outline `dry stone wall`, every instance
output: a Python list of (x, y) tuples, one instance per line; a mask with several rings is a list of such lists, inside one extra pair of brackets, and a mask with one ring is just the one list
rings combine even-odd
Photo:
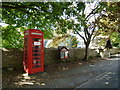
[[(18, 68), (23, 68), (22, 62), (23, 58), (23, 49), (13, 48), (9, 48), (11, 49), (0, 49), (2, 53), (2, 67), (5, 68), (15, 68), (20, 69)], [(61, 62), (63, 60), (59, 59), (59, 50), (54, 48), (46, 48), (44, 54), (45, 59), (44, 62), (45, 60), (45, 65), (48, 65)], [(77, 49), (69, 49), (69, 59), (66, 60), (69, 61), (82, 60), (84, 56), (85, 52), (84, 53), (84, 48), (81, 48)], [(93, 50), (90, 50), (89, 48), (89, 56), (96, 56), (97, 54), (98, 53)]]

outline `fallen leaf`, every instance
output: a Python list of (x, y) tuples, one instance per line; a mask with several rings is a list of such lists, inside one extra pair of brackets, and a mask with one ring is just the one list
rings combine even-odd
[(90, 66), (95, 66), (91, 64)]
[(105, 84), (109, 84), (109, 82), (105, 82)]
[(65, 69), (68, 70), (68, 68)]
[(9, 71), (12, 71), (14, 69), (12, 68), (8, 68)]
[(58, 68), (61, 69), (61, 67)]
[(24, 77), (24, 79), (32, 79), (29, 77)]
[(112, 74), (112, 72), (108, 72), (107, 74)]
[(63, 72), (65, 70), (64, 66), (63, 68)]
[(28, 73), (24, 73), (23, 76), (28, 76)]
[(45, 83), (43, 82), (39, 85), (45, 86)]
[(83, 64), (81, 63), (77, 63), (81, 65)]
[(39, 83), (34, 83), (39, 85), (41, 84)]

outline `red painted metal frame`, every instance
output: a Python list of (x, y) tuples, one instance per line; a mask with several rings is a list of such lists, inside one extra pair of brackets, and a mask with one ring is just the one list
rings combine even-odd
[[(23, 64), (25, 72), (29, 74), (40, 72), (44, 72), (44, 44), (43, 40), (44, 42), (43, 36), (44, 38), (44, 33), (42, 31), (34, 29), (30, 29), (28, 30), (27, 30), (24, 32), (24, 57)], [(36, 45), (32, 44), (34, 43), (33, 39), (35, 38), (39, 38), (42, 40), (40, 41), (36, 41), (34, 42), (39, 42), (42, 44), (40, 45)], [(39, 64), (35, 64), (32, 62), (34, 62), (33, 58), (35, 57), (39, 57), (41, 59), (37, 60), (38, 59), (34, 60), (39, 62)], [(42, 48), (37, 49), (33, 49), (33, 46), (39, 46)], [(34, 68), (32, 67), (36, 65), (42, 65), (40, 67)], [(33, 56), (33, 52), (34, 54), (36, 53), (41, 55), (39, 56)], [(35, 50), (40, 50), (40, 52), (34, 52), (32, 51)], [(39, 33), (41, 35), (36, 35)], [(27, 38), (27, 41), (25, 41), (26, 40)]]

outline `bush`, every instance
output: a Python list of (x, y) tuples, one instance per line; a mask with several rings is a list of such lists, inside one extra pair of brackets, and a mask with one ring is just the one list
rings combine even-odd
[(120, 47), (119, 43), (113, 43), (113, 46), (116, 47)]

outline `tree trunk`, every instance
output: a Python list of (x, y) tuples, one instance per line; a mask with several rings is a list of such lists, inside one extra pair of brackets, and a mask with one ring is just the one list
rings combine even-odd
[(85, 55), (83, 60), (86, 61), (88, 61), (88, 49), (89, 45), (86, 45), (85, 48)]

